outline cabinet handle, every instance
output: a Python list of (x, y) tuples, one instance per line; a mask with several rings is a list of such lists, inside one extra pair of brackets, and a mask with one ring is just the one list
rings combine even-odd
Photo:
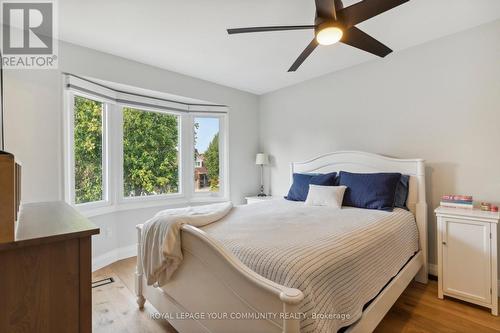
[(443, 246), (444, 245), (446, 245), (448, 244), (444, 241), (442, 241)]

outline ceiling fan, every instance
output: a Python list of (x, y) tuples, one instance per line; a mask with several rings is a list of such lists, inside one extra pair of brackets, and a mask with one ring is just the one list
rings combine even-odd
[(410, 0), (364, 0), (344, 8), (341, 0), (315, 0), (316, 10), (314, 25), (282, 26), (276, 26), (256, 27), (227, 29), (228, 34), (234, 34), (258, 32), (314, 29), (315, 33), (315, 37), (293, 63), (288, 72), (294, 72), (314, 50), (319, 44), (324, 45), (330, 45), (341, 42), (381, 57), (384, 57), (393, 51), (390, 48), (378, 41), (355, 26), (357, 24), (409, 1)]

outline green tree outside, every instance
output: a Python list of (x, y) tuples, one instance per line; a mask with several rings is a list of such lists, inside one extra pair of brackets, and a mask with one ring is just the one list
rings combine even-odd
[[(178, 117), (174, 115), (152, 112), (125, 107), (123, 111), (123, 166), (124, 196), (139, 196), (178, 193), (179, 189), (179, 136)], [(75, 95), (74, 120), (75, 187), (75, 201), (78, 204), (103, 200), (103, 173), (102, 162), (103, 140), (103, 103)], [(204, 153), (210, 187), (210, 191), (215, 192), (219, 191), (219, 135), (217, 132)], [(199, 124), (195, 122), (194, 127), (194, 139), (196, 143)]]
[(78, 96), (74, 97), (74, 144), (75, 166), (75, 203), (77, 204), (102, 200), (103, 193), (102, 186), (102, 103)]
[(210, 187), (210, 191), (215, 192), (219, 191), (219, 133), (215, 134), (206, 151), (204, 155), (205, 157), (205, 163), (207, 170), (207, 174), (209, 179)]
[(148, 112), (131, 108), (123, 108), (123, 132), (124, 196), (154, 195), (172, 193), (177, 193), (179, 189), (179, 160), (178, 141), (179, 137), (178, 128), (178, 116), (153, 112)]

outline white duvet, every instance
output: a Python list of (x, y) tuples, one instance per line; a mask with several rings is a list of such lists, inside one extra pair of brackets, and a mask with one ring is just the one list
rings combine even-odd
[(400, 208), (390, 212), (350, 208), (337, 209), (305, 206), (302, 202), (292, 202), (284, 200), (275, 200), (255, 204), (235, 207), (225, 217), (214, 223), (206, 225), (202, 229), (219, 241), (246, 265), (259, 274), (279, 284), (301, 290), (305, 296), (299, 310), (307, 315), (301, 322), (301, 332), (336, 332), (339, 328), (350, 325), (361, 317), (363, 306), (377, 295), (390, 280), (418, 250), (418, 233), (413, 214)]

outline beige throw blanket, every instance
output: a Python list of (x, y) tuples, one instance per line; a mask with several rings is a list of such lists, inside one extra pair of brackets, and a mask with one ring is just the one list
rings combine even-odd
[(166, 284), (182, 261), (183, 257), (181, 249), (181, 244), (180, 231), (183, 225), (187, 224), (199, 227), (212, 223), (219, 220), (229, 213), (232, 208), (232, 202), (222, 203), (200, 206), (164, 210), (157, 213), (154, 217), (143, 224), (141, 236), (141, 260), (145, 277), (148, 285), (157, 284), (161, 286)]

